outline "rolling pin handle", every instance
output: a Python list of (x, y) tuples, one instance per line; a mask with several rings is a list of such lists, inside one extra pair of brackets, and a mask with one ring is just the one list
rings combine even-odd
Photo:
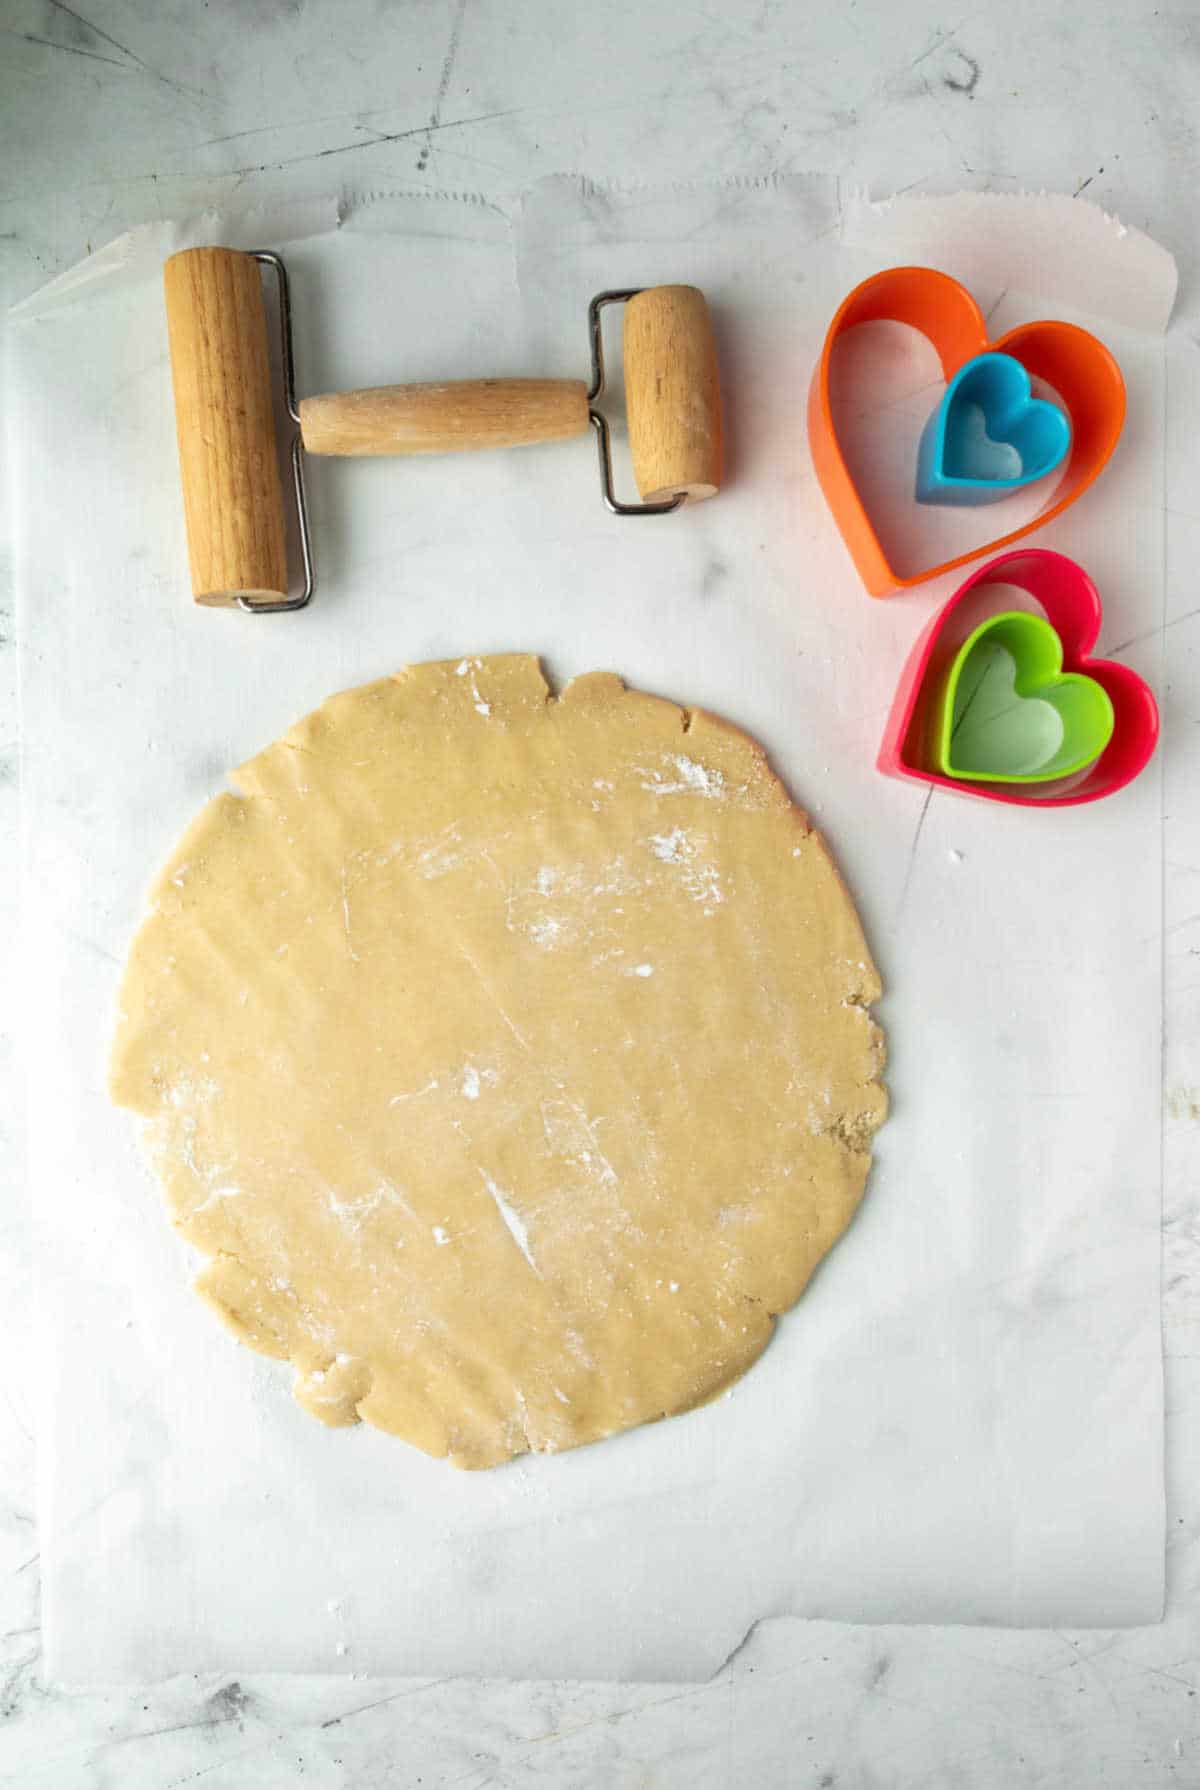
[(545, 443), (586, 433), (589, 421), (585, 385), (580, 379), (484, 378), (435, 383), (404, 385), (322, 395), (302, 400), (298, 408), (301, 434), (307, 452), (325, 455), (390, 455), (433, 454)]

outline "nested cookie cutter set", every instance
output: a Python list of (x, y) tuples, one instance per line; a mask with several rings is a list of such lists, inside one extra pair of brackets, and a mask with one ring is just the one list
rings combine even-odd
[[(968, 290), (946, 274), (925, 267), (899, 267), (866, 279), (845, 298), (830, 324), (808, 398), (808, 434), (814, 466), (828, 505), (869, 595), (883, 599), (1006, 548), (972, 572), (924, 628), (903, 671), (876, 763), (883, 773), (1010, 805), (1053, 808), (1087, 803), (1116, 792), (1138, 775), (1154, 752), (1159, 724), (1156, 701), (1143, 679), (1122, 664), (1090, 657), (1103, 621), (1100, 593), (1084, 568), (1058, 552), (1013, 545), (1067, 509), (1096, 481), (1114, 452), (1125, 416), (1125, 387), (1116, 359), (1098, 339), (1072, 323), (1045, 320), (1022, 324), (990, 342), (984, 315)], [(904, 323), (924, 335), (938, 354), (947, 387), (923, 430), (911, 475), (915, 503), (981, 508), (1045, 482), (1046, 499), (1032, 517), (961, 554), (903, 575), (890, 561), (839, 439), (831, 379), (836, 354), (851, 330), (878, 321)], [(1031, 608), (1013, 608), (1012, 586), (1029, 599)], [(1057, 402), (1034, 395), (1034, 380), (1056, 394)]]
[[(264, 614), (303, 608), (315, 589), (303, 480), (306, 454), (405, 455), (555, 440), (596, 433), (604, 502), (617, 516), (661, 516), (719, 491), (722, 475), (722, 425), (715, 342), (704, 294), (686, 285), (598, 293), (588, 311), (591, 379), (479, 379), (384, 387), (296, 400), (287, 270), (274, 252), (197, 248), (174, 254), (165, 266), (165, 288), (189, 554), (195, 600)], [(952, 277), (926, 267), (897, 267), (864, 280), (843, 300), (830, 325), (808, 395), (808, 436), (818, 481), (863, 583), (874, 598), (911, 588), (1016, 542), (1066, 510), (1096, 481), (1112, 456), (1125, 418), (1125, 387), (1118, 365), (1104, 344), (1076, 324), (1044, 320), (1019, 325), (993, 342), (974, 296)], [(1151, 691), (1129, 668), (1089, 656), (1101, 630), (1101, 598), (1085, 570), (1061, 554), (1028, 548), (1000, 553), (968, 577), (921, 634), (901, 679), (877, 763), (882, 772), (1013, 805), (1055, 807), (1089, 802), (1115, 792), (1139, 773), (1155, 749), (1159, 719)], [(904, 575), (892, 564), (839, 434), (832, 376), (838, 352), (861, 325), (886, 321), (908, 325), (932, 343), (947, 385), (925, 426), (907, 476), (914, 505), (983, 509), (1023, 494), (1047, 493), (1036, 513), (981, 545)], [(604, 390), (603, 311), (624, 306), (624, 381), (631, 459), (640, 502), (615, 496)], [(299, 589), (290, 584), (263, 270), (274, 280), (279, 327), (278, 359), (303, 574)], [(1016, 587), (1034, 610), (1002, 606), (1001, 586)]]

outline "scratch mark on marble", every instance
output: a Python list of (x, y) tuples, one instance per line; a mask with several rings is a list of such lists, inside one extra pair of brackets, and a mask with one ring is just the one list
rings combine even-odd
[(425, 141), (417, 161), (417, 172), (424, 172), (427, 168), (432, 150), (431, 136), (441, 125), (441, 110), (447, 94), (458, 54), (466, 7), (466, 0), (458, 0), (449, 40), (441, 71), (433, 105), (428, 122)]
[(33, 45), (71, 54), (108, 65), (130, 73), (134, 72), (129, 64), (84, 48), (67, 44), (31, 33), (8, 29), (4, 29), (1, 34)]
[(442, 1678), (404, 1689), (368, 1703), (351, 1709), (320, 1723), (322, 1731), (331, 1728), (378, 1708), (408, 1697), (422, 1694), (454, 1680)]
[(1144, 640), (1158, 637), (1161, 633), (1194, 619), (1200, 614), (1200, 608), (1194, 608), (1181, 615), (1164, 621), (1156, 626), (1138, 633), (1113, 646), (1106, 649), (1107, 655), (1111, 657)]
[(925, 796), (916, 825), (909, 851), (909, 855), (893, 926), (898, 926), (904, 912), (915, 865), (917, 851), (929, 808), (936, 786), (931, 784)]
[(266, 1739), (258, 1741), (209, 1765), (203, 1767), (182, 1777), (171, 1780), (165, 1790), (181, 1790), (181, 1787), (195, 1783), (199, 1779), (278, 1743), (278, 1736), (273, 1732)]
[(119, 968), (124, 967), (120, 958), (93, 938), (81, 932), (71, 931), (68, 936), (76, 940), (95, 955)]
[[(48, 46), (109, 64), (130, 73), (139, 72), (167, 87), (182, 97), (207, 100), (210, 96), (201, 89), (190, 87), (155, 69), (127, 46), (60, 0), (49, 0), (49, 4), (59, 13), (103, 43), (118, 51), (125, 61), (118, 61), (82, 46), (66, 44), (54, 39), (29, 37), (29, 41), (42, 43)], [(22, 33), (12, 33), (18, 36), (27, 35)]]
[[(384, 133), (372, 130), (370, 135), (353, 141), (272, 161), (222, 171), (216, 178), (241, 177), (277, 170), (307, 162), (430, 135), (517, 114), (527, 108), (510, 108), (504, 110), (463, 119), (422, 125), (393, 133)], [(500, 215), (507, 215), (500, 204), (482, 198), (478, 201), (484, 208)]]
[[(33, 1686), (32, 1675), (41, 1656), (39, 1648), (35, 1647), (32, 1651), (12, 1662), (4, 1669), (0, 1683), (0, 1721), (6, 1722), (19, 1713), (23, 1698)], [(4, 1782), (12, 1783), (16, 1780), (6, 1775)]]
[(1112, 1651), (1121, 1644), (1123, 1636), (1120, 1634), (1107, 1640), (1086, 1655), (1082, 1654), (1077, 1643), (1068, 1636), (1059, 1634), (1058, 1639), (1074, 1650), (1070, 1656), (1060, 1664), (1050, 1668), (1048, 1677), (1077, 1669), (1084, 1661), (1092, 1661)]
[[(310, 125), (336, 123), (348, 118), (354, 118), (359, 128), (371, 132), (369, 143), (358, 140), (312, 153), (310, 157), (292, 158), (298, 160), (313, 159), (374, 146), (381, 143), (393, 143), (438, 132), (458, 129), (518, 115), (528, 108), (523, 107), (506, 108), (456, 119), (440, 121), (435, 127), (428, 123), (395, 131), (381, 131), (364, 120), (396, 111), (393, 106), (361, 113), (341, 112), (308, 121)], [(205, 140), (195, 146), (197, 150), (258, 136), (296, 129), (295, 118), (235, 132)]]
[(50, 4), (60, 13), (68, 17), (96, 37), (118, 51), (121, 55), (144, 70), (148, 67), (135, 53), (118, 40), (65, 4), (65, 0), (50, 0)]
[(212, 1728), (234, 1718), (230, 1716), (213, 1716), (204, 1712), (192, 1719), (119, 1736), (105, 1742), (90, 1756), (89, 1764), (104, 1752), (144, 1740), (178, 1733)]
[[(713, 1682), (723, 1672), (726, 1661), (710, 1679), (680, 1691), (639, 1703), (629, 1708), (597, 1714), (577, 1723), (550, 1731), (531, 1740), (516, 1757), (522, 1761), (531, 1756), (534, 1748), (570, 1740), (596, 1726), (614, 1728), (627, 1721), (668, 1706), (700, 1696), (711, 1695)], [(757, 1625), (757, 1621), (751, 1625), (751, 1633)], [(743, 1642), (733, 1651), (738, 1653)]]
[(1006, 285), (989, 308), (985, 315), (985, 323), (990, 326), (992, 319), (1007, 296), (1010, 288)]

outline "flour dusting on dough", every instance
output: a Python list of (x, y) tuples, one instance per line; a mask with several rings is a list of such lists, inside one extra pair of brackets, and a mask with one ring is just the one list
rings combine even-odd
[(386, 1203), (394, 1205), (411, 1218), (414, 1214), (411, 1207), (398, 1188), (387, 1182), (382, 1182), (368, 1194), (343, 1200), (331, 1189), (326, 1193), (326, 1202), (331, 1213), (352, 1233), (359, 1232), (366, 1220), (370, 1219)]
[(191, 1209), (190, 1216), (195, 1216), (207, 1210), (219, 1201), (243, 1197), (243, 1190), (236, 1186), (223, 1186), (214, 1189), (204, 1200)]
[(531, 1251), (527, 1228), (491, 1177), (483, 1173), (485, 1185), (506, 1227), (531, 1270), (541, 1279), (541, 1273)]
[(649, 835), (646, 842), (652, 855), (659, 861), (678, 870), (680, 882), (691, 900), (699, 904), (706, 915), (710, 915), (726, 900), (720, 870), (715, 863), (701, 858), (701, 853), (708, 841), (677, 826), (668, 833)]
[(669, 834), (655, 834), (650, 836), (649, 843), (654, 856), (665, 862), (683, 862), (691, 849), (688, 834), (681, 828), (676, 827)]
[(408, 1092), (397, 1093), (391, 1097), (389, 1104), (394, 1106), (406, 1103), (411, 1100), (419, 1099), (432, 1092), (437, 1091), (440, 1087), (440, 1080), (435, 1077), (428, 1081), (424, 1087)]
[[(359, 962), (360, 960), (352, 942), (350, 909), (348, 895), (347, 871), (343, 865), (340, 878), (341, 886), (341, 905), (347, 952), (353, 962)], [(281, 955), (288, 948), (284, 945), (279, 948)]]
[(678, 753), (665, 756), (664, 762), (675, 769), (674, 781), (660, 769), (644, 769), (642, 788), (657, 796), (691, 793), (710, 799), (721, 799), (726, 793), (725, 777), (720, 770), (703, 766), (695, 760)]

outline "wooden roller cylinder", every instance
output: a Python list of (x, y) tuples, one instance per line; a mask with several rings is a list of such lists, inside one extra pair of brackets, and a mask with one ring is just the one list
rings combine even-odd
[(624, 315), (623, 350), (628, 432), (635, 479), (644, 502), (659, 502), (681, 493), (687, 502), (712, 497), (720, 488), (722, 473), (722, 426), (716, 350), (710, 315), (703, 294), (692, 286), (676, 285), (648, 288), (627, 302)]
[(342, 455), (405, 455), (505, 447), (552, 441), (585, 433), (589, 426), (586, 386), (578, 380), (521, 378), (486, 378), (439, 383), (402, 385), (314, 397), (300, 402), (301, 435), (308, 453)]
[(288, 590), (284, 504), (277, 457), (266, 322), (259, 267), (249, 254), (217, 248), (199, 248), (175, 254), (165, 263), (164, 278), (180, 463), (193, 593), (198, 604), (229, 605), (242, 596), (257, 600), (281, 599)]

